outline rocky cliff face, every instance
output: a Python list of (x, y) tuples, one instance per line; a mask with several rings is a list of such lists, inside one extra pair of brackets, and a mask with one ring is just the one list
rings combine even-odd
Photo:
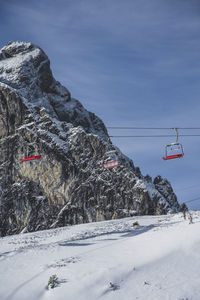
[[(153, 183), (149, 176), (143, 177), (138, 167), (134, 167), (133, 162), (112, 145), (112, 148), (117, 150), (121, 166), (111, 170), (105, 170), (102, 164), (103, 156), (106, 151), (106, 143), (108, 134), (104, 124), (96, 115), (86, 110), (78, 100), (72, 98), (68, 90), (53, 78), (48, 57), (41, 49), (31, 43), (19, 42), (11, 42), (0, 50), (0, 235), (4, 236), (10, 234), (45, 229), (60, 226), (117, 218), (134, 215), (162, 213), (179, 210), (179, 205), (169, 182), (158, 176)], [(41, 159), (20, 162), (21, 158), (35, 155), (41, 155)]]

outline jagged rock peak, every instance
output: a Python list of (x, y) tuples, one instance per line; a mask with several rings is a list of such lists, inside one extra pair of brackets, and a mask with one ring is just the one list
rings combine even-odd
[[(42, 49), (31, 43), (23, 42), (10, 42), (0, 50), (1, 81), (6, 83), (14, 88), (21, 89), (28, 86), (32, 88), (35, 83), (41, 90), (45, 92), (51, 92), (51, 85), (54, 83), (49, 60), (47, 56)], [(65, 93), (67, 97), (68, 95), (67, 90)]]
[(50, 62), (48, 57), (41, 48), (29, 42), (23, 42), (16, 41), (10, 42), (0, 50), (0, 83), (3, 83), (16, 90), (18, 94), (22, 96), (30, 103), (32, 108), (37, 111), (42, 107), (44, 107), (49, 115), (61, 121), (65, 121), (71, 123), (76, 126), (81, 126), (88, 132), (97, 134), (105, 140), (108, 134), (104, 124), (95, 114), (87, 111), (79, 101), (71, 97), (70, 93), (67, 88), (63, 87), (59, 82), (54, 79), (50, 66)]
[(165, 207), (166, 211), (176, 211), (180, 209), (179, 202), (178, 204), (177, 198), (175, 194), (169, 181), (165, 178), (164, 179), (159, 175), (155, 177), (153, 183), (155, 187), (165, 200)]
[(35, 47), (36, 47), (35, 45), (30, 42), (14, 41), (10, 41), (1, 49), (0, 54), (0, 60), (12, 57), (17, 54), (20, 53), (27, 53), (25, 52), (29, 51)]

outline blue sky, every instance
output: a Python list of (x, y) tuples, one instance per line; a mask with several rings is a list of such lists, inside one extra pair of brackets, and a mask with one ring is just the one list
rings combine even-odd
[[(16, 0), (0, 0), (0, 30), (1, 34), (0, 47), (4, 46), (8, 41), (15, 40), (31, 41), (44, 49), (51, 61), (51, 65), (55, 78), (68, 88), (74, 97), (80, 100), (87, 109), (96, 113), (109, 126), (160, 127), (199, 127), (200, 100), (200, 2), (196, 0), (93, 0), (53, 0), (28, 1)], [(183, 159), (165, 162), (161, 159), (164, 154), (164, 145), (174, 141), (170, 138), (150, 139), (113, 139), (114, 143), (126, 154), (133, 159), (135, 165), (140, 167), (143, 174), (149, 174), (154, 178), (158, 173), (170, 180), (180, 202), (186, 201), (200, 196), (200, 164), (199, 159), (200, 137), (180, 138), (185, 150), (185, 155)], [(165, 132), (161, 131), (153, 132), (134, 132), (110, 131), (110, 134), (173, 134), (170, 130)], [(192, 203), (188, 206), (195, 209), (200, 209), (200, 200)]]

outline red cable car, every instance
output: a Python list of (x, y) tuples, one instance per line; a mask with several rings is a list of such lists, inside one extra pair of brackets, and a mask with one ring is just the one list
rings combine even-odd
[[(168, 160), (178, 158), (182, 158), (184, 154), (182, 145), (179, 143), (172, 143), (168, 145), (166, 145), (165, 150), (165, 157), (163, 157), (163, 160)], [(178, 152), (178, 153), (176, 152), (177, 150)]]
[(105, 155), (103, 165), (106, 169), (110, 169), (121, 166), (119, 164), (117, 155), (115, 150), (111, 150), (113, 151), (106, 152)]
[(40, 159), (41, 157), (41, 155), (35, 155), (37, 156), (33, 156), (22, 159), (20, 159), (21, 163), (23, 161), (31, 160)]
[(178, 158), (182, 158), (184, 156), (184, 152), (182, 144), (181, 145), (178, 141), (178, 130), (179, 129), (175, 128), (176, 132), (176, 142), (166, 145), (165, 150), (165, 157), (163, 157), (163, 160), (169, 160)]
[(107, 150), (105, 154), (104, 153), (103, 164), (104, 168), (108, 169), (112, 169), (116, 167), (117, 167), (121, 166), (119, 164), (117, 152), (118, 151), (114, 150), (109, 151), (110, 145), (110, 140), (108, 136), (107, 146)]
[[(35, 152), (34, 147), (33, 147), (35, 143), (33, 141), (30, 145), (30, 143), (26, 145), (27, 150), (25, 151), (27, 156), (27, 157), (20, 159), (21, 162), (26, 161), (33, 160), (37, 160), (41, 158), (41, 155), (40, 154), (34, 155), (37, 154), (33, 152)], [(23, 149), (22, 150), (23, 152)]]

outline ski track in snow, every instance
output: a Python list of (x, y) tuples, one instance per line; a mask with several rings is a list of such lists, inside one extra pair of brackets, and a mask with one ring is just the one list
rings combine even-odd
[[(181, 300), (196, 300), (200, 299), (199, 279), (200, 275), (200, 239), (199, 235), (200, 225), (200, 212), (193, 212), (194, 224), (189, 225), (189, 220), (183, 220), (182, 214), (162, 216), (142, 216), (96, 223), (84, 224), (31, 233), (8, 236), (0, 239), (0, 300), (16, 300), (35, 299), (39, 300), (54, 299), (62, 300), (69, 299), (87, 300), (100, 299), (125, 299), (129, 300), (140, 299), (158, 300), (162, 299)], [(59, 279), (59, 286), (48, 291), (47, 285), (49, 277), (55, 273)], [(131, 224), (137, 220), (140, 225), (134, 229)]]

